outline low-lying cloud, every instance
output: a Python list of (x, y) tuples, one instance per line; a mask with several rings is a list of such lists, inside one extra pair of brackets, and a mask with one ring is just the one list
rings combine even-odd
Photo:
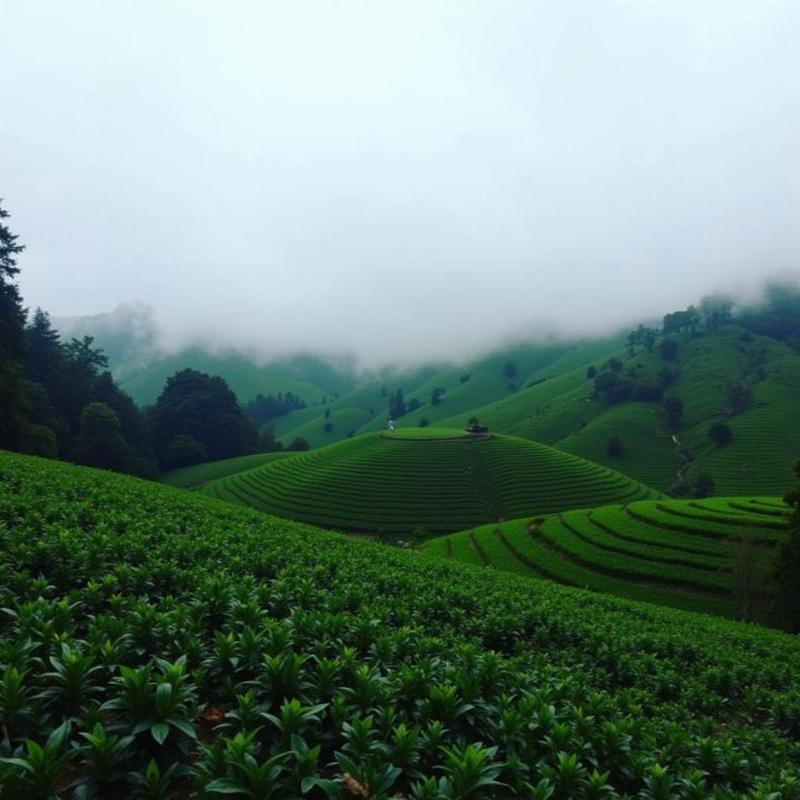
[(790, 2), (440, 2), (170, 2), (10, 2), (4, 8), (0, 78), (5, 107), (0, 132), (1, 195), (27, 251), (21, 262), (24, 299), (59, 316), (91, 314), (134, 300), (153, 307), (166, 348), (201, 340), (276, 355), (302, 350), (355, 354), (366, 364), (462, 357), (506, 340), (528, 336), (593, 334), (689, 304), (713, 290), (750, 293), (770, 274), (797, 274), (800, 264), (800, 111), (798, 31), (800, 7)]

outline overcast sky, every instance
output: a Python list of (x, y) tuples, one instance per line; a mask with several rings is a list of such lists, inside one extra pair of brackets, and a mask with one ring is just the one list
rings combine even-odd
[(716, 288), (749, 288), (773, 273), (798, 273), (800, 262), (800, 2), (755, 0), (522, 1), (229, 0), (0, 0), (0, 189), (12, 228), (27, 245), (20, 282), (27, 305), (43, 305), (55, 316), (98, 313), (135, 300), (152, 306), (171, 346), (202, 336), (275, 353), (302, 349), (355, 352), (367, 362), (464, 355), (503, 340), (550, 330), (581, 335), (685, 305)]

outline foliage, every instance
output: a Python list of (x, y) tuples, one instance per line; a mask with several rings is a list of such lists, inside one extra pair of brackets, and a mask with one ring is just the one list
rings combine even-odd
[(721, 799), (795, 796), (800, 766), (800, 682), (791, 665), (800, 657), (800, 642), (779, 632), (624, 601), (352, 540), (130, 478), (14, 455), (0, 455), (0, 604), (5, 610), (0, 618), (0, 788), (8, 797), (194, 797), (359, 798), (560, 798), (705, 797)]
[(502, 373), (505, 378), (512, 380), (516, 377), (518, 373), (518, 369), (516, 364), (512, 361), (506, 361), (503, 366)]
[(716, 422), (709, 428), (708, 435), (711, 440), (717, 445), (722, 446), (729, 444), (733, 438), (733, 432), (728, 424)]
[[(785, 492), (784, 501), (792, 509), (789, 521), (790, 532), (788, 539), (781, 549), (776, 562), (774, 571), (778, 590), (782, 616), (785, 625), (793, 632), (800, 632), (800, 562), (800, 482)], [(794, 464), (794, 472), (800, 479), (800, 460)]]
[(390, 419), (399, 419), (406, 413), (407, 409), (406, 403), (404, 397), (402, 388), (398, 388), (395, 392), (390, 395), (388, 411)]
[(72, 451), (73, 460), (78, 463), (123, 472), (135, 472), (136, 454), (122, 436), (119, 418), (106, 403), (94, 402), (86, 405), (81, 413), (79, 430)]
[(24, 246), (17, 243), (18, 236), (12, 233), (3, 220), (10, 215), (0, 204), (0, 447), (18, 447), (25, 424), (21, 411), (22, 401), (22, 377), (19, 363), (23, 354), (23, 336), (25, 316), (19, 291), (15, 282), (18, 271), (16, 256), (24, 250)]
[(678, 355), (680, 348), (679, 344), (675, 339), (665, 338), (659, 342), (658, 348), (658, 352), (663, 361), (674, 361)]
[(270, 461), (263, 466), (205, 484), (200, 492), (279, 515), (337, 529), (406, 534), (423, 525), (434, 531), (450, 531), (499, 519), (655, 495), (653, 491), (615, 471), (530, 441), (495, 435), (476, 437), (463, 430), (442, 429), (430, 426), (422, 429), (404, 428), (392, 432), (365, 434), (286, 460)]
[[(0, 446), (54, 457), (60, 456), (86, 463), (108, 466), (142, 475), (152, 474), (153, 469), (149, 435), (140, 414), (128, 397), (119, 390), (106, 370), (108, 363), (102, 351), (94, 347), (92, 337), (84, 337), (63, 344), (45, 312), (37, 308), (29, 325), (25, 325), (26, 315), (15, 279), (19, 273), (16, 256), (25, 249), (2, 221), (10, 215), (0, 206)], [(121, 425), (114, 431), (95, 438), (87, 434), (84, 410), (93, 403), (105, 403)], [(96, 446), (98, 452), (89, 452)]]
[(532, 577), (545, 576), (557, 581), (623, 597), (738, 618), (775, 622), (767, 601), (760, 595), (758, 581), (764, 586), (762, 562), (786, 540), (784, 509), (778, 498), (719, 498), (703, 501), (640, 501), (585, 510), (574, 510), (531, 522), (529, 518), (485, 526), (425, 542), (422, 549), (429, 553)]
[(670, 488), (670, 495), (673, 497), (687, 497), (700, 499), (708, 497), (715, 494), (716, 484), (711, 473), (700, 471), (688, 475), (682, 474), (678, 479)]
[(684, 416), (684, 407), (682, 399), (676, 395), (671, 395), (664, 401), (664, 413), (666, 424), (670, 429), (675, 430), (680, 426)]
[(754, 333), (767, 336), (780, 341), (785, 341), (800, 350), (800, 285), (788, 283), (774, 283), (766, 287), (763, 303), (740, 309), (736, 316), (736, 321)]
[(182, 434), (188, 435), (205, 447), (209, 460), (224, 459), (255, 452), (258, 445), (258, 437), (255, 427), (239, 406), (236, 397), (222, 378), (201, 373), (191, 369), (185, 369), (170, 377), (151, 411), (151, 422), (156, 450), (161, 467), (170, 468), (186, 465), (178, 463), (169, 463), (169, 449), (175, 437)]
[(208, 461), (208, 452), (206, 446), (187, 433), (175, 435), (169, 442), (163, 457), (164, 464), (174, 469), (200, 464)]
[(306, 408), (308, 404), (298, 395), (289, 391), (282, 393), (264, 395), (260, 393), (246, 405), (246, 411), (256, 425), (260, 426), (277, 417), (286, 415), (292, 411)]

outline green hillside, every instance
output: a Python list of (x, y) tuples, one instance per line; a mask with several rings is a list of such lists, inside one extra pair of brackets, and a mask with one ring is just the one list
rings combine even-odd
[(0, 745), (0, 795), (11, 798), (68, 796), (67, 784), (84, 796), (133, 797), (147, 784), (150, 797), (213, 797), (236, 792), (242, 796), (345, 798), (369, 785), (371, 798), (606, 798), (640, 797), (791, 798), (800, 776), (800, 678), (789, 666), (800, 662), (800, 640), (777, 631), (608, 597), (342, 537), (157, 484), (34, 458), (0, 453), (0, 662), (3, 739)]
[(485, 439), (471, 437), (458, 430), (423, 428), (368, 434), (209, 483), (202, 488), (204, 493), (286, 517), (349, 531), (410, 532), (422, 527), (433, 531), (456, 530), (485, 522), (576, 507), (655, 496), (650, 489), (615, 471), (542, 445), (514, 437), (493, 435)]
[(210, 481), (260, 466), (266, 463), (295, 455), (295, 453), (288, 451), (259, 453), (204, 463), (169, 471), (161, 474), (158, 478), (162, 483), (176, 487), (194, 489)]
[[(384, 428), (388, 419), (389, 394), (401, 387), (407, 404), (417, 406), (401, 419), (400, 425), (417, 426), (423, 417), (431, 424), (457, 413), (469, 415), (471, 409), (509, 396), (531, 383), (586, 363), (595, 358), (607, 358), (622, 346), (622, 337), (584, 342), (527, 343), (507, 347), (460, 365), (449, 364), (429, 365), (415, 370), (385, 371), (358, 388), (322, 406), (295, 411), (274, 421), (273, 425), (277, 437), (286, 443), (299, 435), (316, 447), (339, 441), (350, 435)], [(430, 404), (435, 389), (443, 390), (436, 405)], [(504, 371), (509, 363), (513, 366), (514, 378), (507, 377)], [(459, 417), (458, 427), (463, 427), (463, 420)], [(326, 423), (330, 423), (330, 430), (325, 430)]]
[[(752, 336), (734, 325), (719, 332), (673, 337), (679, 344), (678, 357), (666, 363), (657, 352), (638, 352), (631, 358), (623, 349), (616, 353), (626, 370), (632, 370), (643, 379), (655, 380), (665, 367), (673, 372), (673, 383), (664, 391), (667, 397), (675, 395), (684, 403), (684, 420), (675, 433), (678, 445), (665, 424), (661, 402), (625, 402), (614, 406), (593, 397), (593, 382), (587, 378), (587, 365), (547, 380), (499, 401), (441, 420), (443, 426), (460, 426), (473, 414), (494, 430), (542, 442), (610, 466), (665, 492), (676, 480), (685, 451), (693, 457), (688, 474), (709, 473), (715, 481), (716, 494), (777, 494), (791, 481), (791, 465), (800, 449), (800, 425), (796, 424), (800, 392), (800, 355), (785, 344), (765, 337)], [(745, 382), (752, 395), (747, 408), (730, 416), (729, 386)], [(734, 433), (731, 443), (719, 448), (708, 439), (708, 430), (714, 422), (725, 422)], [(615, 458), (607, 453), (608, 440), (615, 435), (624, 443), (624, 456)]]
[(498, 525), (489, 525), (432, 540), (422, 546), (427, 553), (534, 577), (540, 577), (617, 596), (733, 617), (750, 616), (755, 599), (752, 592), (742, 595), (743, 571), (751, 564), (756, 582), (774, 546), (785, 538), (785, 507), (779, 498), (718, 498), (694, 501), (641, 501), (586, 510), (575, 510), (533, 521), (529, 518)]
[(266, 394), (291, 392), (303, 398), (309, 405), (320, 402), (322, 398), (350, 392), (356, 383), (349, 368), (338, 369), (322, 360), (309, 356), (300, 356), (263, 364), (242, 354), (231, 352), (214, 354), (198, 347), (152, 361), (144, 367), (126, 374), (120, 379), (120, 385), (138, 403), (144, 405), (153, 403), (161, 392), (167, 379), (177, 371), (188, 368), (224, 378), (243, 405), (259, 393)]

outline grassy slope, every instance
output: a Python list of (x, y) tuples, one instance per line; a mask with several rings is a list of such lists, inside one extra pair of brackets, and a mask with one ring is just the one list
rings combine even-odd
[(765, 565), (772, 548), (785, 538), (784, 508), (778, 498), (716, 498), (699, 501), (646, 501), (566, 512), (532, 524), (530, 518), (497, 525), (488, 525), (433, 540), (422, 546), (426, 552), (534, 577), (546, 577), (561, 583), (579, 586), (632, 599), (661, 603), (674, 607), (736, 617), (742, 613), (742, 601), (734, 598), (734, 569), (741, 558)]
[[(469, 409), (513, 395), (510, 383), (519, 388), (548, 375), (560, 372), (599, 357), (606, 358), (622, 345), (616, 338), (589, 342), (549, 344), (530, 344), (511, 346), (464, 365), (442, 364), (404, 373), (390, 373), (331, 402), (327, 405), (301, 410), (275, 421), (274, 426), (278, 438), (285, 442), (296, 436), (304, 436), (315, 448), (341, 440), (351, 432), (356, 434), (383, 428), (388, 420), (388, 394), (402, 387), (406, 403), (418, 400), (421, 406), (398, 421), (399, 426), (417, 426), (423, 416), (432, 424), (457, 413), (469, 415)], [(509, 360), (515, 364), (518, 373), (512, 382), (503, 375), (503, 367)], [(436, 387), (446, 389), (440, 404), (431, 407), (431, 394)], [(332, 431), (324, 432), (324, 422), (331, 422)], [(330, 417), (324, 418), (325, 410), (330, 409)], [(459, 418), (458, 426), (463, 428), (463, 421)], [(467, 375), (469, 379), (462, 383), (462, 377)]]
[(407, 532), (423, 527), (433, 530), (453, 530), (499, 519), (651, 495), (650, 489), (612, 470), (559, 451), (515, 437), (495, 436), (485, 440), (464, 439), (460, 430), (452, 432), (457, 438), (434, 438), (451, 434), (434, 428), (398, 431), (395, 435), (371, 433), (209, 483), (202, 492), (290, 518), (348, 530)]
[(162, 473), (158, 478), (160, 482), (176, 487), (193, 489), (211, 481), (260, 466), (266, 463), (296, 455), (292, 452), (282, 451), (281, 452), (259, 453), (204, 463)]
[[(0, 606), (11, 610), (0, 625), (0, 653), (13, 664), (23, 663), (18, 713), (3, 718), (13, 749), (27, 737), (40, 744), (69, 715), (74, 725), (65, 747), (71, 761), (66, 771), (52, 762), (57, 785), (94, 775), (86, 738), (98, 716), (70, 703), (46, 655), (59, 656), (54, 636), (91, 669), (91, 707), (126, 698), (118, 677), (123, 664), (142, 679), (145, 715), (163, 686), (181, 686), (171, 717), (187, 729), (195, 728), (209, 749), (200, 750), (172, 723), (161, 747), (123, 704), (101, 721), (134, 739), (124, 754), (117, 782), (103, 787), (105, 797), (131, 797), (136, 788), (130, 776), (155, 758), (163, 774), (174, 764), (197, 769), (196, 788), (241, 773), (210, 714), (228, 714), (230, 738), (237, 732), (235, 687), (246, 684), (251, 689), (258, 734), (238, 746), (259, 764), (287, 747), (274, 724), (259, 714), (262, 707), (281, 717), (281, 702), (301, 689), (304, 706), (320, 705), (314, 722), (300, 725), (308, 747), (321, 746), (320, 761), (303, 774), (342, 777), (328, 767), (341, 753), (354, 755), (352, 726), (371, 719), (370, 762), (378, 775), (391, 763), (403, 763), (386, 793), (412, 796), (414, 776), (442, 778), (445, 791), (451, 776), (443, 748), (483, 742), (500, 766), (514, 759), (517, 767), (498, 767), (503, 788), (479, 791), (486, 800), (532, 797), (519, 772), (540, 783), (537, 796), (576, 797), (569, 775), (603, 772), (601, 797), (792, 797), (800, 771), (800, 678), (788, 665), (800, 663), (800, 640), (768, 629), (627, 601), (352, 540), (146, 481), (0, 452)], [(0, 767), (0, 794), (10, 797), (40, 796), (16, 766)], [(287, 752), (285, 769), (270, 777), (274, 797), (306, 795), (292, 779), (297, 760)], [(191, 780), (172, 777), (174, 796), (191, 796)], [(417, 742), (400, 762), (398, 731)], [(365, 782), (358, 755), (354, 766), (343, 767)], [(652, 789), (667, 780), (670, 788), (657, 796)], [(167, 668), (157, 658), (187, 663)], [(572, 768), (565, 752), (577, 754)], [(429, 737), (443, 728), (439, 742)]]
[[(797, 423), (797, 405), (800, 394), (800, 357), (786, 345), (764, 337), (754, 337), (750, 343), (740, 340), (741, 330), (733, 326), (719, 333), (681, 338), (680, 356), (672, 365), (679, 371), (676, 383), (666, 391), (683, 399), (686, 420), (678, 432), (680, 447), (675, 446), (663, 422), (660, 403), (632, 402), (609, 407), (591, 398), (592, 384), (586, 378), (586, 365), (500, 400), (470, 411), (495, 430), (543, 442), (618, 469), (663, 491), (674, 482), (680, 465), (680, 448), (689, 447), (697, 458), (692, 470), (710, 472), (719, 494), (780, 494), (791, 479), (790, 465), (800, 452), (800, 427)], [(729, 419), (722, 410), (728, 405), (727, 385), (746, 376), (753, 380), (753, 404), (744, 412)], [(645, 374), (655, 375), (665, 365), (656, 354), (638, 353), (632, 360), (622, 351), (616, 354)], [(726, 421), (734, 431), (734, 442), (723, 448), (713, 447), (706, 435), (714, 421)], [(606, 445), (611, 436), (619, 436), (625, 445), (626, 455), (617, 460), (606, 453)], [(463, 425), (465, 414), (442, 419), (443, 426)]]
[(351, 390), (353, 385), (353, 378), (344, 371), (340, 372), (322, 362), (312, 358), (300, 357), (263, 365), (259, 365), (244, 356), (235, 353), (213, 354), (197, 349), (193, 349), (155, 361), (121, 381), (121, 386), (138, 404), (149, 404), (155, 401), (162, 390), (167, 378), (179, 370), (189, 368), (223, 377), (236, 394), (240, 402), (245, 403), (260, 393), (265, 394), (290, 391), (301, 396), (308, 404), (319, 402), (323, 395), (330, 397), (336, 392), (343, 394)]

